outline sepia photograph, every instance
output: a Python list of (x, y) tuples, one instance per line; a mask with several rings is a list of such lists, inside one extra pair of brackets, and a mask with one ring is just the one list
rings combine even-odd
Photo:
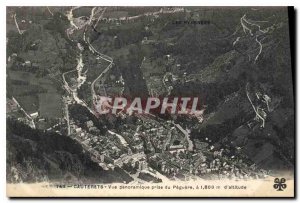
[(276, 197), (295, 198), (296, 139), (295, 84), (295, 8), (291, 6), (99, 6), (71, 6), (6, 6), (6, 13), (6, 193), (7, 197), (228, 197)]

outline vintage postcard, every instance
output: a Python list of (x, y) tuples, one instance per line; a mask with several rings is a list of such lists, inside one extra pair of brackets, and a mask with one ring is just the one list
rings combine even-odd
[(16, 7), (8, 6), (6, 10), (6, 154), (6, 176), (7, 196), (12, 197), (295, 197), (295, 183), (294, 174), (295, 164), (295, 140), (294, 65), (294, 7), (118, 7), (114, 6)]

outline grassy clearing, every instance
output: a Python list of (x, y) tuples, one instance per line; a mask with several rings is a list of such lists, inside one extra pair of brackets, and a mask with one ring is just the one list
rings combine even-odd
[(8, 75), (9, 75), (7, 79), (9, 84), (9, 80), (28, 82), (27, 86), (23, 84), (17, 85), (16, 84), (8, 86), (7, 91), (11, 93), (11, 95), (15, 97), (23, 108), (24, 108), (26, 112), (31, 113), (39, 111), (42, 117), (53, 118), (58, 118), (62, 117), (62, 107), (61, 96), (55, 87), (54, 82), (47, 77), (39, 78), (34, 75), (34, 74), (26, 72), (18, 71), (8, 71)]

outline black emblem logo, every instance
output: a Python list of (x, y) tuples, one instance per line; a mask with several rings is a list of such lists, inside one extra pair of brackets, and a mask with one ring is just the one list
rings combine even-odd
[(274, 189), (276, 189), (278, 191), (282, 191), (287, 188), (287, 187), (286, 183), (285, 185), (286, 179), (284, 178), (278, 179), (280, 178), (275, 178), (274, 181), (275, 184), (273, 185)]

